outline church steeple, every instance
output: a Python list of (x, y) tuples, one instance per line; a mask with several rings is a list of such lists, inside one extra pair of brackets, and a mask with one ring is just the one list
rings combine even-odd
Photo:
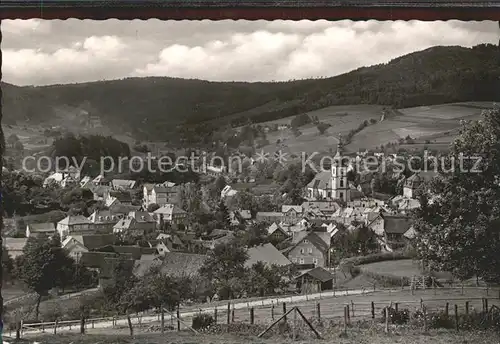
[(337, 154), (340, 155), (342, 154), (343, 148), (342, 135), (340, 132), (339, 134), (337, 148)]

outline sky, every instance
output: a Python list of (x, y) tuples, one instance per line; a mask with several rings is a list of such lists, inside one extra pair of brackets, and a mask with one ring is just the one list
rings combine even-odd
[(478, 22), (442, 21), (438, 22), (400, 21), (262, 21), (183, 21), (137, 20), (129, 21), (109, 20), (103, 21), (81, 20), (6, 20), (2, 21), (3, 81), (18, 85), (40, 85), (83, 82), (131, 77), (162, 76), (203, 79), (217, 81), (272, 81), (335, 76), (357, 68), (387, 62), (396, 57), (438, 45), (457, 45), (468, 47), (483, 43), (498, 44), (500, 33), (498, 23), (492, 21)]

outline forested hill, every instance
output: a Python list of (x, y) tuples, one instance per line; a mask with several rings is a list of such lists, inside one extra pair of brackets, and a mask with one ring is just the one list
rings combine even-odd
[(267, 83), (213, 82), (162, 77), (134, 78), (86, 83), (37, 87), (19, 87), (3, 83), (4, 123), (28, 118), (33, 122), (41, 122), (54, 115), (54, 109), (61, 106), (81, 107), (83, 103), (92, 108), (92, 113), (101, 117), (102, 121), (115, 129), (131, 131), (139, 135), (163, 139), (167, 132), (175, 131), (176, 125), (202, 123), (205, 128), (224, 122), (239, 126), (249, 118), (254, 122), (281, 118), (332, 105), (368, 103), (406, 107), (463, 101), (500, 101), (500, 61), (499, 48), (494, 45), (480, 45), (473, 48), (453, 47), (435, 47), (400, 57), (384, 64), (361, 68), (345, 74), (329, 78)]

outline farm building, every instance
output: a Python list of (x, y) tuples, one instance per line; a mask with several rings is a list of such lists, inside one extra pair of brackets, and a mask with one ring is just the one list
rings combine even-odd
[(320, 292), (325, 290), (329, 290), (333, 289), (333, 284), (334, 276), (330, 272), (325, 269), (321, 267), (316, 267), (312, 269), (304, 272), (295, 279), (297, 284), (297, 288), (303, 293), (311, 293)]

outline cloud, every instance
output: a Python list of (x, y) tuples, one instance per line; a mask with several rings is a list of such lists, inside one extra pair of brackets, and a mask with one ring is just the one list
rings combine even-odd
[(19, 84), (35, 84), (58, 83), (63, 82), (62, 78), (71, 81), (84, 81), (97, 80), (99, 75), (110, 75), (119, 76), (123, 72), (115, 67), (127, 59), (120, 54), (127, 48), (117, 37), (109, 36), (98, 37), (92, 36), (81, 42), (75, 42), (69, 47), (62, 47), (54, 51), (45, 51), (41, 49), (22, 49), (18, 50), (4, 49), (3, 54), (4, 63), (2, 67), (4, 75), (8, 77), (14, 76)]
[(51, 32), (51, 22), (37, 19), (21, 20), (17, 19), (15, 20), (3, 20), (1, 23), (1, 29), (3, 34), (10, 35), (25, 35), (27, 34), (34, 35), (32, 34), (41, 35), (47, 34)]
[(4, 80), (17, 84), (40, 84), (77, 82), (135, 76), (169, 76), (215, 80), (235, 80), (258, 81), (281, 80), (338, 75), (360, 67), (386, 62), (399, 56), (438, 45), (452, 45), (471, 46), (482, 43), (498, 44), (499, 31), (497, 22), (469, 22), (449, 21), (445, 22), (391, 21), (289, 21), (161, 21), (157, 20), (139, 21), (122, 21), (114, 20), (100, 21), (80, 20), (54, 21), (33, 20), (29, 21), (3, 21), (4, 39), (2, 45), (4, 53)]

